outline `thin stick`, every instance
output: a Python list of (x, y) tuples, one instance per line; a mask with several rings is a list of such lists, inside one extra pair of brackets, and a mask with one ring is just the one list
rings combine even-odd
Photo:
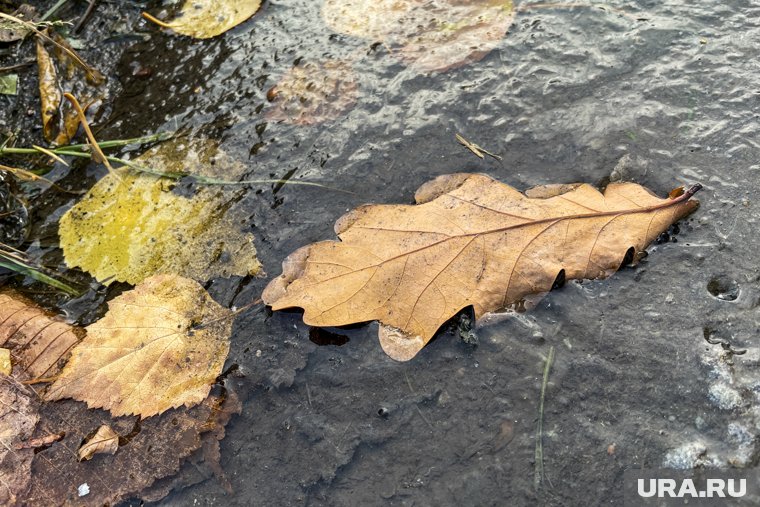
[(89, 18), (92, 14), (97, 4), (97, 0), (90, 0), (88, 7), (74, 28), (74, 33), (79, 33)]
[(540, 396), (539, 409), (539, 413), (536, 430), (534, 483), (534, 487), (537, 491), (544, 478), (543, 447), (542, 445), (543, 431), (544, 401), (550, 371), (554, 358), (555, 351), (554, 346), (551, 346), (546, 361), (543, 374), (543, 379)]
[(12, 65), (4, 67), (0, 67), (0, 73), (5, 73), (13, 71), (33, 64), (36, 60), (27, 60), (27, 61)]

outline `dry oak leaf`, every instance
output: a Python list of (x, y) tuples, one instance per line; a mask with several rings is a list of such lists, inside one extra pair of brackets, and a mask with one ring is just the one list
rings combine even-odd
[(296, 307), (304, 308), (303, 322), (316, 326), (337, 326), (376, 320), (380, 321), (380, 343), (387, 354), (397, 360), (409, 360), (421, 350), (444, 322), (466, 307), (473, 306), (476, 318), (516, 303), (528, 295), (547, 292), (562, 273), (566, 279), (591, 279), (608, 277), (618, 269), (629, 250), (639, 252), (676, 221), (693, 211), (699, 202), (689, 199), (701, 186), (695, 185), (679, 197), (661, 199), (635, 183), (611, 183), (603, 194), (587, 184), (533, 188), (530, 197), (485, 175), (459, 173), (441, 176), (419, 188), (415, 196), (417, 205), (364, 205), (341, 217), (334, 228), (341, 241), (325, 241), (306, 246), (291, 254), (283, 263), (283, 274), (270, 282), (261, 298), (275, 310)]
[(68, 324), (58, 317), (50, 315), (29, 300), (14, 292), (6, 290), (0, 293), (0, 346), (11, 350), (14, 377), (23, 380), (33, 378), (45, 378), (57, 375), (72, 348), (78, 343), (84, 332)]
[(515, 12), (512, 0), (325, 0), (321, 14), (328, 26), (341, 33), (385, 43), (392, 50), (399, 53), (404, 61), (419, 72), (446, 71), (481, 59), (499, 45), (513, 21)]
[(313, 125), (336, 119), (354, 106), (358, 93), (357, 79), (349, 62), (338, 60), (327, 60), (321, 63), (306, 62), (295, 66), (283, 76), (279, 83), (268, 91), (267, 97), (274, 104), (265, 117), (270, 121), (279, 121), (296, 125)]
[(72, 398), (86, 402), (90, 408), (105, 408), (115, 416), (135, 414), (145, 418), (182, 405), (191, 406), (201, 402), (209, 393), (211, 385), (221, 372), (228, 352), (232, 312), (218, 305), (197, 282), (174, 275), (157, 275), (147, 279), (131, 291), (126, 292), (109, 302), (109, 311), (102, 319), (87, 327), (87, 336), (72, 352), (71, 358), (56, 382), (51, 386), (46, 396), (49, 400)]

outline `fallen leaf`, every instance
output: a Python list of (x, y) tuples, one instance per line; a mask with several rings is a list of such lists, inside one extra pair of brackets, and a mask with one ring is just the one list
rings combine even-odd
[[(80, 124), (77, 112), (67, 103), (63, 102), (62, 88), (80, 98), (85, 110), (102, 100), (104, 93), (102, 86), (105, 82), (105, 77), (82, 59), (62, 36), (51, 28), (41, 33), (44, 37), (37, 37), (37, 58), (39, 78), (39, 87), (42, 111), (43, 134), (46, 140), (55, 145), (66, 145), (72, 140)], [(55, 59), (62, 68), (59, 69), (44, 44), (45, 40), (53, 44)]]
[(261, 0), (186, 0), (181, 9), (179, 17), (169, 22), (161, 21), (147, 13), (143, 13), (143, 17), (165, 28), (169, 28), (178, 33), (201, 39), (212, 38), (225, 32), (245, 21), (255, 14), (260, 8)]
[(338, 118), (355, 104), (357, 96), (357, 89), (356, 79), (349, 63), (341, 61), (333, 60), (318, 64), (310, 62), (294, 66), (266, 95), (275, 106), (266, 114), (269, 121), (280, 121), (297, 125), (313, 125)]
[(477, 0), (473, 1), (451, 0), (324, 0), (322, 15), (328, 25), (338, 32), (384, 43), (393, 51), (397, 50), (408, 65), (421, 72), (443, 71), (479, 60), (496, 47), (506, 33), (514, 18), (513, 0)]
[[(420, 187), (415, 196), (417, 205), (368, 205), (356, 209), (339, 219), (334, 229), (342, 242), (325, 241), (302, 247), (283, 262), (283, 274), (270, 282), (261, 298), (275, 310), (293, 307), (304, 308), (304, 323), (316, 326), (337, 326), (379, 320), (381, 347), (395, 360), (409, 360), (420, 351), (444, 322), (466, 307), (473, 306), (476, 318), (520, 301), (528, 295), (550, 291), (556, 279), (592, 279), (608, 277), (619, 268), (629, 250), (640, 252), (675, 221), (691, 213), (699, 203), (689, 198), (700, 188), (697, 184), (677, 199), (661, 199), (635, 183), (610, 183), (603, 194), (587, 184), (572, 185), (567, 192), (547, 198), (531, 198), (485, 175), (453, 174), (440, 177)], [(557, 193), (555, 186), (546, 195)]]
[(52, 30), (48, 32), (51, 39), (55, 42), (54, 51), (56, 58), (63, 67), (67, 79), (70, 80), (74, 78), (77, 69), (83, 71), (87, 82), (92, 86), (97, 87), (105, 83), (106, 79), (99, 71), (88, 64), (83, 60), (65, 38), (56, 31)]
[[(59, 228), (60, 242), (67, 265), (82, 268), (104, 284), (120, 281), (136, 284), (154, 274), (174, 273), (204, 282), (211, 278), (261, 274), (261, 265), (257, 258), (252, 234), (242, 231), (240, 224), (246, 217), (243, 210), (234, 207), (235, 197), (230, 191), (216, 186), (198, 188), (192, 197), (185, 197), (172, 192), (175, 182), (164, 178), (132, 171), (118, 170), (113, 174), (106, 175), (71, 209), (61, 218)], [(212, 173), (225, 170), (242, 172), (241, 166), (219, 150), (211, 152), (196, 148), (178, 149), (176, 144), (168, 143), (137, 158), (134, 163), (165, 173)]]
[(7, 376), (0, 375), (0, 505), (14, 505), (24, 498), (30, 486), (31, 467), (34, 456), (34, 449), (18, 448), (23, 441), (31, 437), (39, 418), (36, 404), (33, 400), (34, 393)]
[(18, 74), (8, 74), (6, 75), (0, 75), (0, 94), (7, 95), (17, 95), (18, 87)]
[(180, 490), (193, 485), (214, 476), (229, 494), (233, 493), (232, 488), (221, 467), (220, 441), (225, 437), (227, 424), (234, 414), (240, 414), (242, 410), (242, 403), (233, 390), (227, 389), (223, 400), (218, 409), (213, 412), (203, 429), (211, 429), (201, 435), (201, 447), (188, 457), (184, 465), (177, 475), (165, 478), (155, 483), (149, 488), (140, 492), (140, 498), (146, 502), (157, 502), (174, 490)]
[[(66, 433), (64, 439), (37, 453), (32, 468), (31, 490), (24, 498), (26, 505), (70, 505), (99, 507), (105, 505), (115, 505), (130, 498), (143, 498), (143, 492), (152, 498), (157, 492), (152, 486), (159, 480), (170, 477), (179, 471), (183, 463), (202, 447), (206, 437), (219, 431), (218, 425), (226, 424), (235, 409), (227, 406), (230, 391), (217, 386), (201, 404), (190, 408), (183, 407), (169, 410), (160, 415), (143, 420), (133, 417), (110, 418), (108, 413), (97, 409), (88, 409), (84, 403), (68, 400), (42, 404), (37, 433), (41, 435)], [(76, 450), (87, 435), (103, 424), (109, 424), (126, 442), (115, 455), (101, 454), (94, 460), (80, 462), (75, 458)], [(77, 489), (83, 483), (89, 484), (90, 494), (80, 498)]]
[(62, 363), (79, 340), (83, 332), (68, 324), (58, 317), (49, 314), (29, 300), (14, 292), (6, 290), (0, 293), (0, 345), (11, 350), (14, 366), (14, 377), (22, 380), (52, 377), (60, 371)]
[(78, 460), (83, 461), (90, 460), (96, 454), (102, 453), (105, 454), (115, 454), (119, 446), (119, 435), (112, 430), (110, 426), (106, 425), (101, 425), (93, 436), (83, 443), (77, 452)]
[(42, 39), (37, 38), (37, 59), (43, 131), (44, 138), (48, 141), (53, 141), (59, 131), (58, 120), (60, 116), (59, 108), (61, 104), (63, 96), (59, 86), (56, 68), (50, 55), (44, 46)]
[[(4, 18), (0, 20), (0, 42), (6, 43), (20, 40), (30, 33), (28, 26)], [(35, 8), (28, 4), (23, 4), (10, 15), (14, 17), (26, 21), (34, 21), (37, 14)]]
[(115, 416), (136, 414), (146, 418), (183, 405), (191, 406), (201, 402), (208, 394), (213, 383), (222, 370), (229, 348), (229, 336), (231, 332), (231, 312), (217, 304), (197, 282), (174, 275), (158, 275), (145, 280), (133, 290), (124, 293), (109, 302), (109, 311), (103, 318), (87, 327), (87, 337), (72, 350), (71, 358), (45, 396), (49, 400), (72, 398), (86, 402), (90, 408), (106, 408)]
[(187, 174), (231, 181), (243, 178), (250, 169), (247, 165), (233, 158), (221, 148), (216, 140), (204, 137), (192, 138), (177, 136), (163, 142), (147, 150), (134, 161), (139, 165), (144, 164), (159, 172), (171, 174)]

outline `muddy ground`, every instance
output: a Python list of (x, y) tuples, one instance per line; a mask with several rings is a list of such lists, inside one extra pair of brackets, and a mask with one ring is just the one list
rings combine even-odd
[[(249, 187), (242, 199), (268, 278), (217, 279), (206, 286), (221, 305), (242, 306), (256, 299), (288, 253), (310, 242), (333, 238), (332, 224), (344, 211), (363, 203), (410, 203), (416, 188), (436, 175), (462, 171), (483, 172), (518, 188), (557, 182), (605, 183), (613, 172), (663, 195), (678, 185), (701, 182), (700, 209), (654, 246), (642, 263), (603, 281), (570, 282), (545, 297), (535, 309), (477, 328), (478, 345), (464, 344), (450, 325), (412, 361), (398, 364), (381, 352), (374, 324), (319, 331), (304, 325), (298, 312), (250, 312), (236, 319), (228, 366), (237, 366), (237, 391), (244, 399), (243, 413), (231, 421), (222, 447), (222, 464), (235, 492), (229, 496), (207, 469), (197, 469), (197, 485), (172, 493), (163, 505), (621, 505), (623, 472), (630, 468), (755, 467), (760, 459), (760, 272), (758, 227), (760, 191), (760, 6), (755, 2), (605, 2), (633, 14), (632, 18), (596, 8), (537, 8), (520, 11), (501, 44), (481, 61), (446, 73), (420, 75), (365, 41), (334, 35), (320, 19), (320, 2), (267, 1), (256, 18), (215, 39), (201, 42), (164, 33), (140, 20), (138, 3), (106, 4), (96, 13), (88, 40), (103, 41), (117, 29), (107, 24), (118, 16), (130, 27), (121, 38), (84, 50), (113, 80), (113, 101), (98, 123), (101, 138), (123, 138), (180, 127), (221, 138), (225, 149), (250, 165), (250, 177), (311, 180), (352, 193), (289, 185)], [(349, 55), (358, 50), (367, 54), (355, 64), (361, 93), (355, 107), (336, 120), (315, 126), (292, 126), (266, 121), (267, 91), (299, 59)], [(49, 263), (62, 262), (56, 247), (56, 220), (76, 199), (62, 195), (44, 195), (34, 202), (34, 229), (26, 247)], [(556, 353), (546, 389), (543, 444), (545, 478), (537, 488), (534, 479), (537, 416), (544, 366), (551, 346)], [(116, 286), (69, 302), (49, 301), (85, 324), (103, 312), (105, 299), (124, 288)], [(34, 96), (2, 99), (4, 128), (34, 126)], [(92, 165), (59, 172), (60, 182), (86, 189), (104, 170)], [(480, 160), (454, 141), (457, 132), (504, 158)]]

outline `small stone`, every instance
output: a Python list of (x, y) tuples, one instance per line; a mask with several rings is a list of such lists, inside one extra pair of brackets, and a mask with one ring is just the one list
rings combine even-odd
[(607, 447), (607, 454), (610, 456), (614, 455), (616, 450), (616, 445), (614, 442)]
[(90, 489), (88, 483), (84, 483), (79, 486), (78, 487), (78, 496), (81, 497), (88, 495), (90, 493)]

